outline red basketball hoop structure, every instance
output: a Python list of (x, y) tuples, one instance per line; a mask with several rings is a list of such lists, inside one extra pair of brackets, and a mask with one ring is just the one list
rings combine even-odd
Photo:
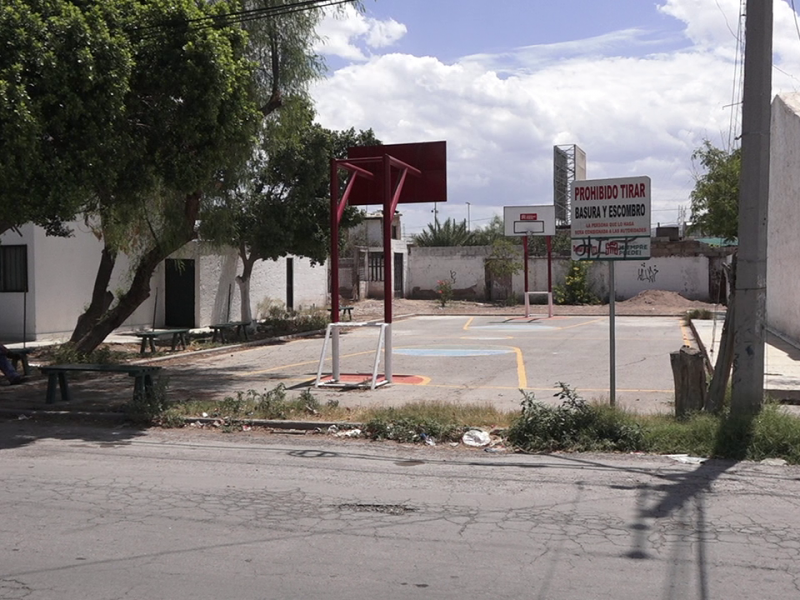
[[(443, 202), (447, 201), (446, 141), (432, 142), (348, 148), (348, 159), (332, 159), (330, 188), (331, 202), (331, 324), (328, 329), (315, 385), (357, 387), (351, 383), (343, 384), (339, 366), (339, 328), (362, 325), (341, 323), (339, 317), (339, 226), (347, 205), (357, 206), (381, 204), (383, 209), (384, 297), (384, 322), (380, 324), (381, 332), (370, 388), (392, 382), (392, 326), (393, 268), (391, 239), (391, 224), (399, 203)], [(329, 338), (332, 346), (333, 365), (331, 378), (322, 383), (320, 376)], [(341, 199), (339, 197), (339, 169), (346, 169), (351, 175)], [(377, 368), (381, 345), (384, 345), (384, 378), (378, 381)]]

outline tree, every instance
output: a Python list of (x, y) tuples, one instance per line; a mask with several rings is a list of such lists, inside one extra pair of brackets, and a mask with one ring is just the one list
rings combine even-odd
[(739, 179), (741, 168), (741, 148), (727, 151), (715, 147), (706, 139), (700, 147), (692, 153), (692, 161), (698, 161), (705, 172), (697, 177), (694, 190), (691, 192), (692, 230), (700, 231), (707, 235), (733, 240), (738, 236)]
[(473, 245), (473, 237), (472, 233), (468, 231), (466, 219), (458, 223), (455, 219), (448, 218), (443, 224), (435, 223), (429, 223), (426, 230), (413, 236), (413, 243), (419, 246), (458, 246)]
[(119, 2), (84, 2), (79, 5), (65, 0), (5, 0), (0, 6), (0, 38), (4, 43), (0, 55), (0, 230), (0, 234), (30, 221), (44, 227), (49, 234), (68, 234), (63, 225), (92, 200), (95, 189), (102, 188), (117, 177), (116, 152), (117, 126), (123, 115), (132, 66), (130, 41), (119, 26)]
[(497, 240), (505, 236), (505, 228), (503, 218), (498, 215), (494, 215), (485, 227), (477, 229), (472, 232), (474, 245), (489, 246), (493, 244)]
[[(72, 338), (80, 352), (90, 352), (149, 296), (149, 282), (157, 264), (198, 235), (197, 223), (215, 209), (215, 197), (239, 185), (247, 158), (251, 155), (255, 131), (263, 119), (283, 107), (286, 89), (299, 96), (310, 79), (319, 74), (323, 64), (313, 52), (314, 28), (322, 14), (317, 2), (304, 3), (302, 10), (288, 0), (252, 0), (243, 2), (243, 9), (260, 11), (265, 20), (242, 19), (242, 12), (232, 13), (227, 3), (151, 0), (139, 7), (153, 12), (142, 16), (127, 30), (139, 34), (136, 58), (142, 80), (155, 79), (173, 83), (177, 88), (163, 95), (157, 88), (156, 102), (144, 92), (136, 106), (157, 112), (166, 108), (167, 125), (174, 125), (172, 131), (156, 125), (147, 131), (168, 141), (162, 146), (155, 137), (152, 145), (134, 145), (145, 150), (133, 164), (153, 186), (130, 197), (136, 202), (120, 205), (117, 197), (97, 210), (105, 245), (91, 304), (80, 320)], [(130, 288), (115, 300), (108, 290), (108, 278), (118, 251), (134, 254)], [(244, 22), (250, 36), (246, 38), (236, 22)], [(169, 112), (169, 99), (175, 104)]]
[[(252, 65), (244, 56), (246, 36), (240, 27), (221, 23), (210, 27), (201, 19), (222, 18), (229, 10), (227, 3), (204, 4), (186, 0), (151, 0), (144, 2), (119, 0), (121, 22), (117, 24), (128, 34), (130, 69), (124, 101), (124, 116), (115, 123), (115, 137), (111, 140), (116, 154), (116, 172), (100, 174), (91, 187), (96, 201), (88, 216), (105, 242), (90, 305), (80, 318), (71, 339), (79, 352), (91, 352), (149, 296), (151, 276), (162, 260), (196, 237), (196, 223), (201, 214), (203, 190), (228, 184), (224, 174), (235, 171), (248, 153), (260, 118), (254, 96)], [(118, 253), (123, 251), (133, 259), (128, 288), (117, 299), (107, 290)]]
[[(290, 254), (309, 258), (314, 262), (323, 263), (329, 255), (330, 241), (330, 157), (344, 158), (348, 148), (357, 145), (380, 145), (372, 130), (357, 132), (353, 129), (342, 132), (330, 131), (313, 122), (314, 112), (309, 102), (301, 96), (287, 98), (282, 109), (269, 120), (263, 132), (261, 142), (250, 161), (243, 184), (220, 198), (203, 236), (237, 248), (243, 265), (242, 273), (237, 277), (241, 296), (242, 321), (251, 321), (249, 286), (253, 269), (258, 260), (277, 259)], [(360, 221), (360, 210), (350, 206), (345, 212), (340, 230), (342, 234)]]

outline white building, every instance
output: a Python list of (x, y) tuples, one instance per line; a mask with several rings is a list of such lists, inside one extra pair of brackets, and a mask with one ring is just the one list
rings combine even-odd
[[(78, 317), (89, 304), (103, 245), (82, 221), (69, 225), (75, 231), (71, 238), (47, 237), (43, 229), (29, 224), (22, 227), (20, 233), (7, 232), (0, 237), (0, 342), (14, 342), (41, 339), (67, 339), (74, 328)], [(203, 327), (215, 323), (240, 320), (240, 293), (234, 277), (242, 271), (236, 250), (218, 251), (198, 242), (189, 244), (157, 268), (151, 281), (151, 295), (124, 324), (121, 331), (154, 327)], [(288, 257), (274, 261), (261, 261), (255, 265), (251, 281), (250, 292), (253, 315), (257, 316), (258, 304), (282, 304), (290, 308), (326, 306), (328, 298), (328, 264), (312, 267), (308, 259)], [(129, 261), (123, 255), (117, 260), (110, 287), (112, 292), (124, 286), (129, 275)]]

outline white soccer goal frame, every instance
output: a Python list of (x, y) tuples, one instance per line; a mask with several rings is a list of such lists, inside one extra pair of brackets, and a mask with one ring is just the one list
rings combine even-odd
[[(391, 337), (391, 324), (370, 322), (357, 323), (347, 322), (338, 322), (328, 324), (319, 363), (314, 387), (355, 388), (368, 388), (372, 390), (392, 382)], [(350, 383), (341, 381), (339, 335), (341, 328), (380, 327), (371, 378), (357, 383)], [(331, 347), (332, 361), (331, 379), (327, 381), (322, 381), (324, 363), (327, 355), (327, 349), (330, 342)], [(384, 363), (385, 377), (382, 381), (378, 382), (378, 373), (381, 351), (385, 346), (386, 351)]]
[(553, 293), (546, 291), (528, 291), (524, 293), (525, 313), (525, 317), (528, 318), (531, 316), (530, 309), (530, 305), (531, 307), (529, 296), (532, 295), (547, 295), (548, 314), (548, 318), (553, 318)]

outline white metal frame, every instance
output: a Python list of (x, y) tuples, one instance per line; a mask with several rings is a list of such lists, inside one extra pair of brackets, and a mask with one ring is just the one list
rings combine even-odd
[[(368, 322), (360, 323), (344, 322), (328, 323), (314, 387), (332, 387), (349, 388), (356, 387), (361, 388), (368, 387), (373, 390), (378, 387), (392, 382), (392, 365), (391, 354), (392, 350), (391, 335), (391, 324)], [(358, 383), (346, 383), (341, 381), (340, 363), (339, 330), (343, 328), (359, 328), (361, 327), (379, 327), (380, 331), (373, 366), (371, 378)], [(322, 372), (329, 342), (331, 342), (332, 358), (332, 372), (330, 381), (321, 382)], [(377, 381), (381, 350), (385, 348), (385, 378), (382, 382)]]
[(525, 311), (525, 316), (526, 318), (530, 317), (530, 303), (529, 296), (534, 294), (541, 295), (547, 295), (548, 305), (548, 318), (553, 318), (553, 302), (552, 293), (547, 291), (524, 291)]

